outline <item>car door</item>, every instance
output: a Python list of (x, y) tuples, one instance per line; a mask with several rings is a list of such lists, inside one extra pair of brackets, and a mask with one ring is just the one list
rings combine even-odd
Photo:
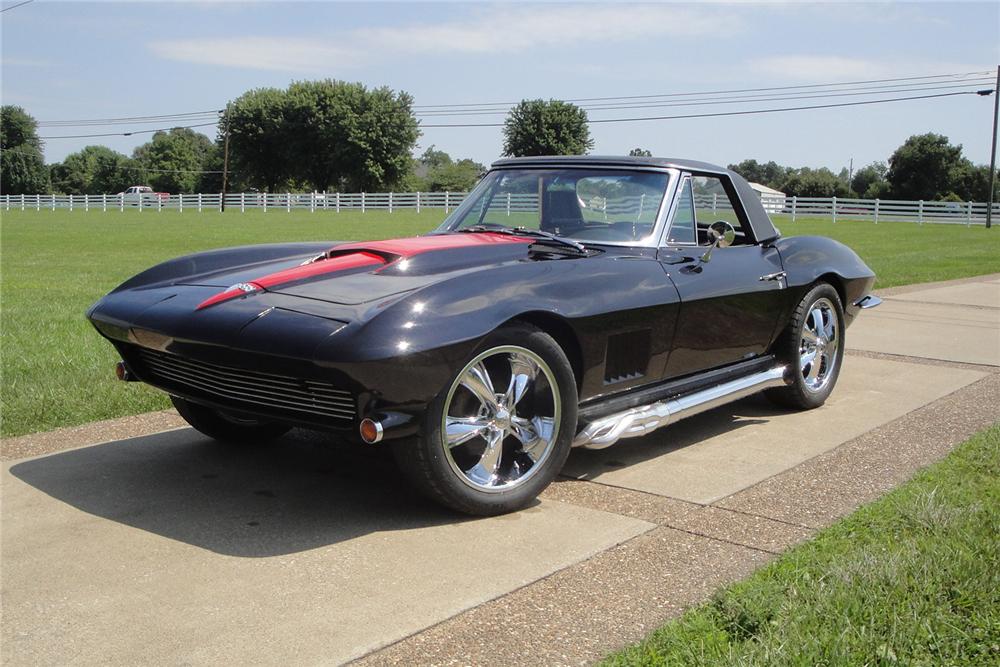
[[(706, 174), (685, 174), (679, 188), (670, 223), (658, 253), (658, 259), (678, 291), (681, 300), (672, 347), (664, 377), (673, 378), (754, 358), (764, 353), (774, 336), (785, 299), (785, 284), (779, 252), (772, 247), (758, 244), (733, 186), (726, 175)], [(707, 228), (718, 219), (730, 222), (737, 233), (734, 245), (724, 248), (716, 248), (708, 255)]]

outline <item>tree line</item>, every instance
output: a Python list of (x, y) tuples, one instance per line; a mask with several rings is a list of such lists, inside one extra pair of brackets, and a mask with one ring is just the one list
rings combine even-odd
[(846, 167), (837, 174), (826, 168), (812, 169), (807, 167), (797, 168), (781, 166), (773, 161), (762, 163), (749, 159), (727, 167), (750, 181), (759, 183), (783, 192), (788, 196), (815, 197), (850, 197), (874, 199), (969, 201), (988, 201), (990, 185), (990, 171), (987, 165), (975, 165), (962, 154), (962, 145), (951, 145), (946, 136), (929, 133), (910, 136), (885, 162), (875, 161), (851, 174)]
[[(35, 120), (20, 107), (4, 106), (0, 112), (0, 193), (112, 194), (139, 183), (164, 192), (219, 192), (223, 187), (223, 171), (226, 166), (228, 191), (466, 191), (485, 173), (485, 166), (469, 159), (456, 159), (430, 145), (419, 157), (412, 156), (421, 132), (408, 93), (328, 79), (294, 82), (286, 88), (256, 88), (229, 102), (221, 114), (216, 140), (185, 127), (158, 132), (127, 156), (103, 146), (89, 146), (57, 163), (45, 165)], [(749, 179), (794, 196), (967, 200), (986, 201), (989, 193), (989, 167), (973, 165), (944, 135), (912, 135), (884, 162), (875, 162), (850, 173), (846, 168), (835, 174), (827, 168), (789, 167), (750, 159), (728, 167)], [(510, 110), (503, 126), (502, 155), (521, 156), (585, 154), (593, 148), (586, 111), (562, 100), (524, 100)], [(628, 155), (651, 156), (650, 151), (637, 146)]]

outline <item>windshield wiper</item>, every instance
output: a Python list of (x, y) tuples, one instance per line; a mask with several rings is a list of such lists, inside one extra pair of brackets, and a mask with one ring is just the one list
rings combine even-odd
[(490, 224), (478, 224), (457, 231), (468, 233), (496, 233), (517, 236), (526, 236), (536, 239), (540, 242), (549, 242), (556, 245), (571, 248), (582, 254), (587, 254), (587, 249), (582, 243), (541, 230), (522, 227), (512, 228), (500, 225)]

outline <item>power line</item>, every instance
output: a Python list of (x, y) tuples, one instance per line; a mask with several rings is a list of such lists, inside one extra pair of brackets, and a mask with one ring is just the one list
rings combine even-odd
[(215, 117), (223, 111), (211, 110), (191, 112), (172, 114), (111, 118), (81, 119), (73, 119), (49, 121), (38, 121), (38, 127), (46, 127), (71, 126), (138, 123), (155, 122), (165, 122), (171, 120), (193, 120), (205, 117)]
[[(746, 115), (805, 110), (856, 106), (877, 104), (902, 101), (927, 99), (949, 97), (961, 95), (989, 94), (984, 91), (962, 91), (956, 92), (863, 101), (765, 109), (661, 116), (602, 119), (592, 119), (587, 122), (592, 123), (631, 122), (646, 121)], [(452, 127), (456, 128), (479, 127), (503, 127), (505, 123), (468, 123), (464, 124), (429, 124), (421, 125), (422, 128), (445, 128)], [(996, 93), (991, 89), (990, 93)]]
[[(630, 103), (618, 105), (579, 105), (584, 111), (604, 111), (633, 109), (712, 105), (719, 104), (734, 104), (752, 102), (769, 102), (816, 99), (856, 96), (872, 96), (892, 93), (896, 94), (900, 93), (948, 90), (973, 87), (992, 82), (991, 78), (972, 82), (952, 85), (936, 85), (911, 87), (889, 91), (872, 91), (819, 93), (815, 92), (801, 95), (771, 96), (747, 96), (728, 98), (699, 99), (684, 101), (645, 103)], [(491, 110), (426, 112), (417, 114), (422, 117), (466, 116), (477, 115), (495, 115), (509, 113), (509, 108)]]
[[(681, 106), (695, 102), (689, 99), (676, 103), (665, 102), (677, 98), (703, 98), (705, 103), (731, 103), (731, 100), (766, 101), (792, 100), (798, 97), (779, 97), (782, 93), (769, 91), (800, 91), (802, 99), (841, 96), (869, 89), (873, 94), (895, 92), (913, 92), (924, 89), (912, 87), (926, 85), (929, 91), (933, 85), (941, 88), (970, 86), (991, 81), (992, 72), (967, 72), (958, 73), (831, 83), (694, 92), (568, 99), (567, 102), (580, 103), (587, 110), (616, 110), (628, 108), (654, 108), (660, 106)], [(171, 114), (85, 119), (38, 121), (38, 127), (55, 127), (120, 125), (170, 121), (187, 122), (212, 118), (225, 110), (209, 110)], [(482, 115), (508, 112), (517, 102), (505, 103), (480, 103), (425, 105), (412, 106), (415, 116)], [(738, 96), (743, 93), (754, 93), (750, 96)], [(864, 88), (868, 84), (881, 84)], [(106, 136), (118, 136), (117, 132)], [(830, 89), (823, 91), (815, 90), (821, 88)], [(704, 97), (712, 95), (724, 97)]]
[[(189, 173), (212, 174), (222, 174), (223, 170), (207, 170), (185, 169), (161, 169), (151, 168), (140, 165), (120, 165), (116, 168), (123, 170), (139, 171), (161, 173)], [(36, 154), (13, 148), (3, 149), (3, 152), (9, 152), (35, 158)], [(229, 173), (234, 173), (231, 169)]]
[(24, 0), (24, 1), (14, 5), (1, 9), (0, 10), (0, 14), (22, 6), (29, 4), (35, 0)]
[(217, 122), (206, 123), (183, 126), (176, 126), (147, 130), (137, 130), (129, 132), (73, 135), (59, 135), (40, 137), (38, 138), (43, 140), (58, 139), (81, 138), (106, 137), (129, 136), (136, 134), (156, 133), (162, 131), (169, 131), (175, 129), (189, 129), (201, 127), (214, 126), (218, 124)]
[[(606, 97), (579, 98), (563, 100), (569, 102), (590, 102), (667, 97), (745, 93), (831, 87), (843, 87), (876, 83), (885, 83), (934, 79), (976, 76), (980, 77), (992, 74), (988, 71), (959, 73), (910, 77), (902, 77), (848, 82), (771, 87), (676, 93)], [(442, 105), (415, 105), (411, 108), (419, 109), (484, 106), (513, 106), (519, 102), (496, 102), (489, 103), (446, 104)]]

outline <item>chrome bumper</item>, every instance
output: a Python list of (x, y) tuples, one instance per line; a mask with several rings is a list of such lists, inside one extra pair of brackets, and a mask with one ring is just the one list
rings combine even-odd
[(882, 301), (879, 297), (869, 294), (855, 301), (853, 305), (861, 308), (862, 309), (868, 309), (876, 307), (882, 303)]

